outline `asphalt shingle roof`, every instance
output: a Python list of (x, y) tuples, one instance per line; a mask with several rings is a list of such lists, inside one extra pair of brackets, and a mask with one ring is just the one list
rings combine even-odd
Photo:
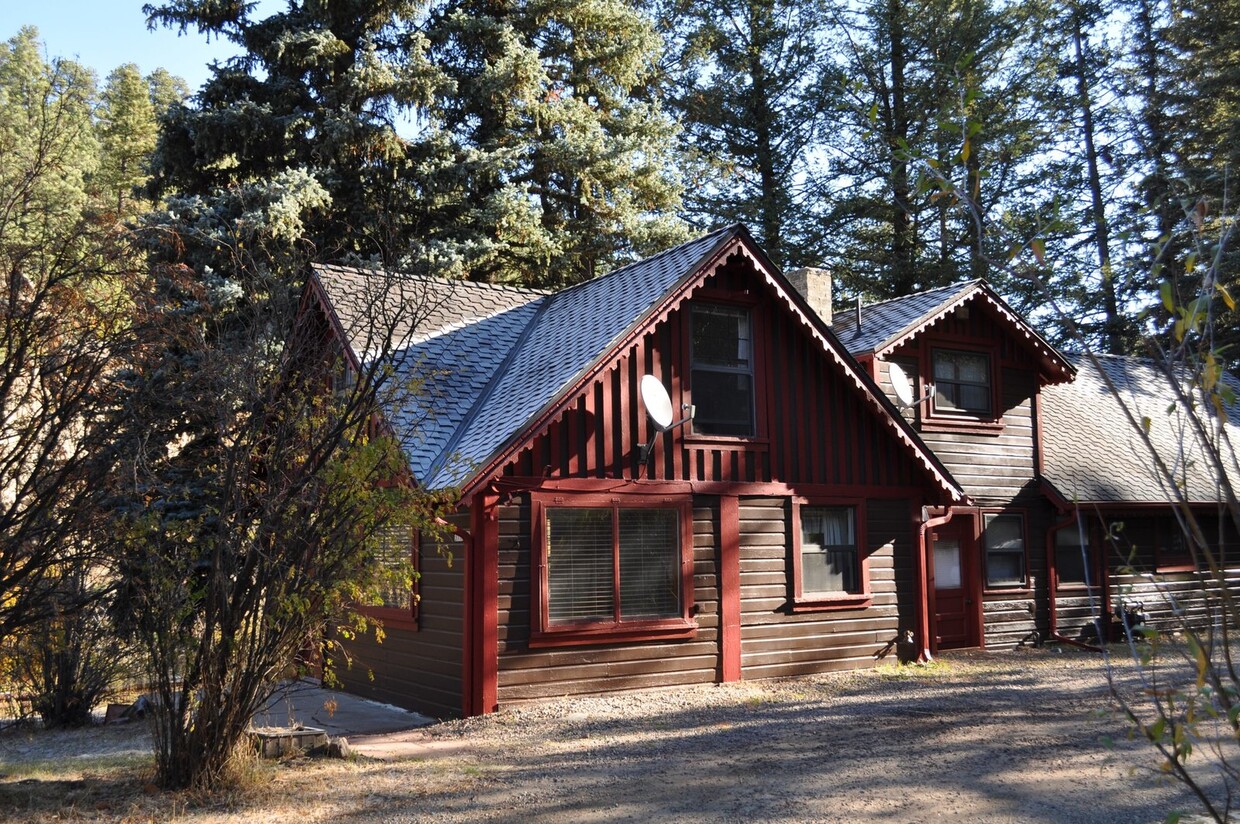
[(861, 306), (861, 324), (857, 323), (855, 309), (841, 307), (833, 313), (833, 331), (851, 354), (871, 352), (941, 308), (952, 304), (977, 286), (981, 281), (973, 280), (928, 290), (908, 296)]
[(382, 272), (334, 267), (316, 267), (317, 275), (357, 356), (383, 348), (368, 338), (366, 317), (394, 317), (401, 308), (414, 310), (397, 327), (404, 344), (395, 358), (403, 374), (420, 382), (418, 390), (388, 411), (396, 430), (419, 432), (404, 444), (415, 476), (428, 489), (442, 488), (461, 483), (505, 445), (539, 412), (548, 406), (617, 341), (652, 310), (658, 299), (690, 275), (736, 228), (718, 231), (553, 295), (523, 289), (423, 278), (403, 278)]
[[(1099, 355), (1098, 366), (1082, 355), (1070, 355), (1078, 370), (1074, 382), (1045, 387), (1042, 394), (1043, 474), (1069, 501), (1102, 503), (1154, 503), (1174, 500), (1155, 472), (1151, 457), (1138, 432), (1126, 420), (1120, 401), (1130, 406), (1136, 421), (1149, 418), (1149, 434), (1157, 452), (1183, 486), (1191, 502), (1210, 502), (1218, 499), (1218, 483), (1202, 442), (1188, 424), (1183, 408), (1177, 405), (1169, 379), (1151, 360)], [(1240, 444), (1240, 403), (1229, 409), (1226, 432), (1232, 444)], [(1103, 371), (1119, 391), (1119, 398), (1110, 392), (1102, 378)], [(1233, 455), (1229, 462), (1233, 484), (1240, 484)], [(1238, 393), (1240, 382), (1231, 376), (1224, 377)], [(1189, 398), (1193, 391), (1186, 386)]]

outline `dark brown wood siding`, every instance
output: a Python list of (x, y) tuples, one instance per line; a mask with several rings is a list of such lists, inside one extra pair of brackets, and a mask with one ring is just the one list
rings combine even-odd
[[(750, 271), (726, 267), (694, 294), (707, 301), (717, 294), (751, 295), (755, 348), (756, 436), (748, 439), (694, 436), (691, 423), (661, 434), (654, 432), (637, 395), (641, 376), (653, 373), (669, 391), (677, 415), (693, 400), (689, 385), (689, 305), (673, 311), (602, 371), (602, 375), (569, 401), (566, 409), (503, 469), (507, 476), (562, 478), (639, 478), (656, 480), (835, 485), (860, 490), (882, 488), (920, 488), (933, 481), (858, 387), (823, 350), (808, 328), (794, 319), (776, 295)], [(657, 439), (648, 468), (638, 468), (636, 459), (638, 444)]]
[(748, 497), (740, 500), (742, 661), (743, 676), (750, 679), (869, 667), (884, 653), (893, 656), (900, 625), (894, 557), (911, 555), (914, 539), (908, 500), (867, 501), (866, 527), (873, 601), (868, 607), (835, 611), (796, 613), (792, 611), (790, 508), (786, 497)]
[(693, 523), (694, 600), (698, 630), (693, 639), (530, 649), (530, 508), (528, 496), (522, 495), (500, 509), (499, 696), (500, 707), (534, 699), (577, 694), (590, 694), (647, 687), (709, 683), (717, 680), (719, 668), (717, 568), (718, 507), (716, 498), (704, 497), (694, 500)]
[[(1045, 535), (1052, 518), (1052, 507), (1042, 494), (1037, 477), (1037, 412), (1038, 377), (1035, 358), (986, 312), (973, 311), (967, 320), (949, 316), (935, 325), (929, 340), (920, 336), (898, 348), (888, 360), (897, 360), (910, 372), (920, 397), (928, 389), (915, 375), (926, 368), (928, 349), (939, 341), (976, 341), (995, 346), (1000, 387), (1001, 427), (950, 427), (922, 421), (925, 403), (903, 414), (919, 427), (922, 438), (978, 506), (977, 525), (980, 533), (986, 513), (1002, 512), (1019, 513), (1024, 517), (1028, 587), (985, 590), (985, 548), (979, 533), (978, 544), (979, 572), (983, 582), (983, 644), (990, 648), (1004, 648), (1046, 637), (1049, 623)], [(879, 362), (877, 372), (880, 385), (893, 398), (886, 362)]]
[[(458, 717), (462, 712), (463, 605), (463, 544), (446, 537), (437, 541), (424, 535), (419, 550), (419, 590), (421, 595), (418, 629), (413, 631), (391, 627), (385, 629), (383, 643), (377, 643), (372, 633), (343, 643), (351, 662), (351, 667), (338, 658), (335, 664), (337, 676), (349, 692), (437, 717)], [(468, 524), (467, 514), (452, 517), (462, 527)]]

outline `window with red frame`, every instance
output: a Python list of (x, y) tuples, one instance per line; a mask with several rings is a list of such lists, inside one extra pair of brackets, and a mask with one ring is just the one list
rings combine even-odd
[(800, 507), (800, 520), (801, 596), (806, 597), (857, 594), (863, 592), (861, 568), (855, 524), (856, 516), (855, 508), (850, 506), (817, 506), (805, 505)]
[(983, 543), (985, 548), (986, 582), (988, 587), (1004, 587), (1023, 586), (1026, 582), (1024, 522), (1023, 516), (1018, 514), (987, 514), (984, 518)]
[(377, 531), (374, 540), (375, 547), (372, 558), (384, 570), (378, 594), (379, 603), (370, 606), (367, 611), (381, 618), (411, 620), (415, 617), (417, 604), (415, 554), (415, 533), (411, 526), (387, 526)]
[(610, 506), (564, 507), (550, 506), (545, 509), (545, 612), (548, 630), (586, 624), (617, 626), (681, 619), (686, 613), (681, 569), (684, 560), (681, 533), (683, 512), (681, 507), (630, 508), (614, 504)]
[(755, 435), (753, 352), (752, 322), (749, 310), (736, 306), (695, 303), (692, 308), (691, 367), (691, 390), (694, 407), (693, 432), (700, 434), (745, 437)]
[(958, 414), (987, 418), (992, 415), (992, 381), (990, 355), (979, 352), (937, 348), (932, 351), (932, 371), (934, 382), (934, 410), (939, 413)]

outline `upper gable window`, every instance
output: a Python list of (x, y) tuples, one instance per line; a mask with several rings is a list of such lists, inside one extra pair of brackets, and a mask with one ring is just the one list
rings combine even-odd
[(713, 304), (694, 304), (692, 312), (692, 355), (691, 378), (692, 401), (695, 407), (693, 422), (694, 431), (701, 434), (733, 436), (750, 436), (755, 435), (752, 319), (746, 308)]
[(985, 418), (992, 417), (992, 401), (991, 360), (989, 355), (985, 353), (947, 349), (933, 349), (934, 408), (937, 413), (962, 414)]

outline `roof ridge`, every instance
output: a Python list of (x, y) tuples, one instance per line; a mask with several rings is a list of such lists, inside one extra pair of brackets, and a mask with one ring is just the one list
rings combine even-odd
[(907, 295), (887, 299), (870, 303), (862, 303), (862, 310), (878, 307), (882, 305), (924, 296), (937, 291), (952, 289), (956, 289), (962, 287), (981, 283), (985, 280), (981, 278), (974, 278), (956, 283), (927, 289)]
[(379, 267), (371, 268), (325, 263), (314, 263), (312, 267), (322, 269), (333, 269), (365, 275), (372, 272), (378, 272), (404, 280), (415, 280), (428, 281), (453, 286), (463, 286), (469, 288), (514, 292), (544, 296), (554, 294), (553, 290), (507, 284), (474, 281), (464, 278), (452, 278), (430, 275), (423, 275)]
[(570, 285), (558, 290), (550, 290), (546, 293), (558, 296), (589, 285), (601, 282), (636, 266), (644, 266), (691, 245), (704, 241), (716, 235), (720, 235), (734, 230), (743, 224), (732, 224), (732, 225), (711, 231), (667, 248), (652, 255), (629, 263), (598, 276)]

